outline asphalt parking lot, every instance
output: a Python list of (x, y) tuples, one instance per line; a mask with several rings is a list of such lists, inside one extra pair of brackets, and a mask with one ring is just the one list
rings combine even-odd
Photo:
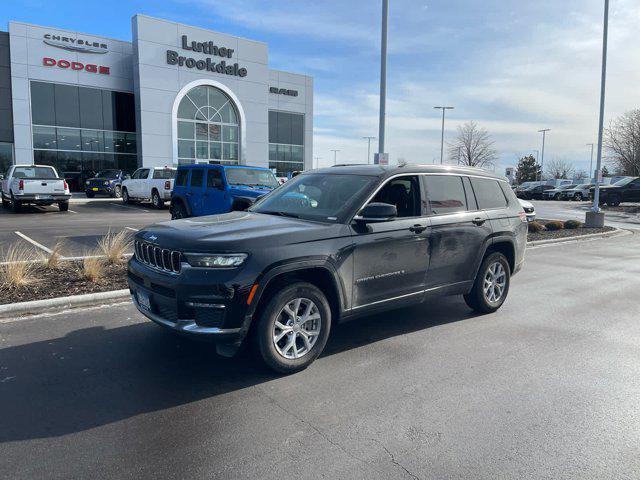
[(38, 251), (45, 252), (52, 249), (58, 241), (64, 240), (63, 255), (68, 256), (81, 256), (95, 248), (99, 239), (110, 231), (114, 233), (124, 230), (133, 233), (146, 225), (170, 219), (169, 209), (156, 210), (149, 204), (125, 205), (120, 199), (98, 199), (90, 201), (73, 199), (68, 212), (59, 212), (57, 206), (46, 207), (26, 206), (23, 212), (16, 214), (7, 209), (0, 208), (0, 249), (4, 249), (16, 242), (34, 246)]
[(640, 478), (640, 302), (640, 232), (620, 237), (529, 249), (523, 271), (513, 279), (509, 298), (501, 310), (488, 316), (474, 316), (459, 298), (451, 298), (354, 321), (335, 329), (323, 356), (302, 373), (280, 378), (257, 366), (247, 354), (235, 359), (219, 359), (208, 345), (173, 336), (141, 317), (129, 303), (0, 323), (0, 477), (15, 479), (58, 478), (204, 478), (457, 479), (626, 479)]

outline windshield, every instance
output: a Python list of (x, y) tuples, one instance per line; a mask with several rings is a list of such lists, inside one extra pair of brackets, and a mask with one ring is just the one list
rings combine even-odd
[(576, 187), (576, 184), (572, 184), (570, 185), (565, 185), (558, 188), (560, 189), (571, 189)]
[(618, 186), (624, 186), (628, 184), (637, 178), (638, 177), (628, 177), (623, 179), (622, 179), (614, 183), (613, 185)]
[(241, 185), (255, 187), (259, 187), (276, 188), (279, 184), (273, 173), (267, 170), (250, 169), (246, 168), (227, 168), (225, 171), (227, 182), (231, 185)]
[(336, 222), (346, 212), (350, 209), (354, 201), (358, 200), (360, 194), (375, 181), (377, 177), (358, 175), (334, 174), (303, 174), (295, 177), (257, 202), (249, 210), (253, 212), (286, 216), (328, 222)]
[(120, 170), (106, 170), (98, 172), (95, 176), (97, 178), (101, 178), (114, 179), (118, 177), (119, 171)]
[(32, 167), (16, 167), (13, 173), (13, 177), (18, 178), (46, 178), (48, 179), (57, 178), (55, 171), (52, 167), (45, 167), (36, 166)]

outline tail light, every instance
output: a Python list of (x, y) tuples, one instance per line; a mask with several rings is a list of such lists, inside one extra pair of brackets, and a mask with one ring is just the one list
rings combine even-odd
[(171, 186), (170, 181), (165, 181), (164, 189), (166, 190), (170, 190), (171, 188)]
[(22, 180), (19, 180), (19, 190), (24, 190), (24, 180), (20, 179)]
[(63, 179), (63, 187), (65, 191), (69, 189), (68, 184), (65, 179), (64, 181)]
[(519, 212), (519, 216), (521, 221), (523, 222), (527, 222), (527, 217), (525, 212)]

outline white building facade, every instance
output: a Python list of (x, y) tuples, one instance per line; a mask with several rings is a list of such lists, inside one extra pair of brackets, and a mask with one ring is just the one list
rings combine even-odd
[[(199, 162), (229, 164), (242, 164), (271, 168), (280, 175), (311, 167), (313, 155), (313, 79), (308, 76), (269, 69), (267, 44), (142, 15), (132, 17), (132, 42), (10, 21), (8, 35), (9, 75), (0, 76), (0, 97), (10, 95), (10, 100), (0, 98), (0, 108), (10, 101), (7, 113), (12, 125), (0, 140), (0, 145), (11, 145), (10, 162), (51, 164), (61, 172), (93, 171), (109, 168), (119, 168), (130, 172), (141, 166), (160, 166)], [(0, 69), (4, 45), (0, 41)]]

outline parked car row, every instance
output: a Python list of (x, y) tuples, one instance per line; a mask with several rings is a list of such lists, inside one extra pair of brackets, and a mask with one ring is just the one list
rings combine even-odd
[[(515, 192), (518, 198), (528, 200), (570, 200), (581, 201), (593, 199), (595, 190), (595, 183), (554, 185), (544, 184), (537, 182), (526, 182), (516, 188)], [(614, 183), (606, 185), (600, 184), (600, 190), (599, 203), (611, 206), (616, 206), (623, 202), (640, 202), (640, 177), (624, 177)]]

